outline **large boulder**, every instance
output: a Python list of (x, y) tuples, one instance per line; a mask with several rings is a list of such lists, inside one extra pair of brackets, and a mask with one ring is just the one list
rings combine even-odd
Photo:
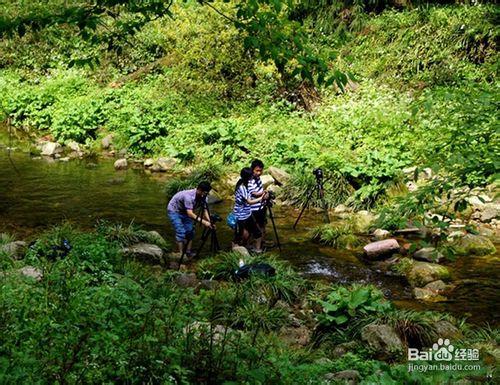
[(262, 175), (261, 178), (260, 178), (263, 185), (263, 188), (266, 189), (270, 186), (274, 184), (274, 178), (270, 175)]
[(197, 278), (195, 273), (185, 273), (180, 275), (175, 278), (175, 282), (179, 287), (186, 288), (195, 288), (198, 286), (199, 282)]
[(309, 344), (311, 337), (310, 332), (308, 328), (304, 326), (297, 327), (283, 327), (280, 331), (280, 335), (288, 344), (292, 345), (305, 346)]
[(250, 257), (250, 254), (247, 248), (243, 247), (245, 246), (234, 245), (232, 248), (232, 251), (236, 253), (238, 253), (245, 257)]
[(363, 249), (364, 253), (367, 258), (372, 260), (384, 258), (389, 257), (393, 254), (399, 252), (400, 248), (399, 244), (398, 244), (397, 240), (393, 239), (386, 239), (388, 240), (383, 240), (371, 243), (366, 245)]
[(369, 349), (373, 351), (378, 359), (385, 360), (391, 360), (395, 359), (403, 353), (404, 346), (400, 338), (396, 332), (391, 326), (383, 324), (382, 325), (370, 324), (362, 328), (361, 333), (361, 338), (367, 345)]
[(421, 301), (430, 302), (442, 302), (447, 300), (448, 299), (437, 292), (433, 290), (425, 288), (421, 288), (415, 287), (417, 288), (413, 288), (413, 292), (414, 298)]
[(177, 159), (173, 158), (169, 158), (161, 157), (156, 162), (152, 169), (152, 171), (157, 172), (165, 172), (173, 169), (177, 163)]
[(406, 278), (412, 287), (422, 287), (431, 282), (438, 280), (448, 280), (450, 277), (450, 273), (446, 267), (438, 264), (426, 262), (414, 261), (405, 273)]
[(127, 159), (123, 158), (119, 159), (114, 162), (114, 166), (115, 170), (122, 170), (127, 169), (128, 165)]
[(443, 254), (437, 251), (435, 248), (431, 247), (426, 247), (419, 250), (414, 253), (413, 258), (420, 261), (433, 262), (438, 263), (445, 259), (444, 258)]
[(211, 338), (213, 342), (217, 344), (222, 342), (226, 339), (232, 339), (235, 335), (235, 331), (222, 325), (213, 325), (211, 326), (209, 322), (198, 321), (194, 321), (183, 329), (184, 334), (190, 334), (197, 338)]
[(472, 254), (481, 256), (495, 253), (496, 249), (491, 240), (485, 237), (480, 235), (467, 234), (462, 237), (455, 240), (452, 244), (455, 251), (458, 255), (467, 255)]
[(66, 146), (74, 152), (78, 153), (82, 152), (81, 147), (81, 145), (75, 141), (71, 141), (67, 143)]
[(328, 373), (324, 375), (324, 379), (328, 381), (332, 381), (335, 383), (339, 383), (351, 385), (356, 385), (361, 378), (360, 373), (356, 370), (344, 370), (334, 373)]
[(162, 261), (163, 255), (163, 250), (158, 246), (154, 244), (142, 243), (138, 243), (122, 249), (123, 253), (137, 258), (144, 259), (150, 261)]
[(380, 229), (376, 229), (373, 233), (374, 238), (377, 240), (382, 240), (386, 239), (390, 237), (390, 233), (388, 230)]
[(458, 328), (448, 321), (444, 320), (440, 320), (433, 323), (433, 328), (436, 332), (437, 336), (444, 339), (455, 340), (463, 338), (463, 334)]
[(149, 168), (153, 166), (154, 164), (154, 160), (152, 158), (148, 158), (144, 160), (143, 165), (145, 168)]
[(291, 177), (290, 174), (283, 170), (273, 166), (270, 166), (268, 170), (269, 174), (273, 177), (277, 184), (284, 184), (289, 181)]
[(16, 259), (21, 259), (23, 256), (27, 247), (27, 243), (23, 241), (14, 241), (0, 246), (0, 252), (4, 252), (8, 255), (11, 256)]
[(480, 217), (479, 218), (481, 222), (489, 222), (500, 217), (500, 204), (491, 202), (486, 204), (485, 205), (481, 211)]
[(221, 203), (223, 200), (217, 192), (212, 189), (209, 193), (207, 197), (207, 203), (211, 205), (212, 204)]
[(58, 154), (62, 153), (63, 152), (63, 148), (62, 147), (59, 143), (53, 142), (45, 142), (41, 144), (41, 155), (46, 156), (50, 156), (54, 157)]
[(25, 266), (19, 270), (19, 274), (20, 273), (25, 276), (28, 277), (35, 279), (36, 281), (40, 281), (43, 277), (43, 272), (39, 269), (35, 267), (29, 266)]
[(102, 139), (101, 144), (102, 149), (104, 149), (106, 150), (110, 148), (112, 144), (113, 134), (109, 134)]
[(358, 343), (355, 341), (348, 341), (350, 342), (343, 343), (336, 346), (335, 346), (333, 350), (331, 351), (330, 356), (334, 358), (339, 358), (343, 356), (349, 352), (354, 351), (359, 348)]
[(167, 245), (167, 243), (165, 239), (156, 231), (152, 230), (153, 231), (148, 231), (148, 232), (151, 237), (153, 242), (157, 245), (161, 247)]

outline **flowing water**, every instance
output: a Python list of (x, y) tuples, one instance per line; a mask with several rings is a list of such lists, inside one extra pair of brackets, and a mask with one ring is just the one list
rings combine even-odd
[[(133, 222), (149, 230), (156, 230), (168, 239), (173, 238), (173, 233), (165, 215), (166, 200), (163, 189), (168, 175), (150, 175), (139, 167), (117, 172), (113, 167), (113, 159), (57, 161), (45, 158), (32, 158), (27, 152), (13, 151), (9, 158), (6, 146), (0, 146), (0, 232), (8, 232), (15, 235), (17, 239), (31, 239), (44, 230), (64, 221), (74, 223), (83, 228), (92, 228), (99, 218), (126, 224)], [(459, 316), (467, 316), (471, 322), (480, 323), (488, 322), (494, 326), (498, 325), (500, 316), (498, 305), (499, 284), (497, 280), (500, 269), (498, 254), (492, 257), (465, 257), (450, 265), (453, 279), (461, 283), (448, 297), (448, 301), (440, 303), (424, 303), (413, 300), (409, 286), (399, 277), (387, 275), (366, 264), (351, 251), (340, 251), (320, 246), (309, 241), (306, 235), (309, 229), (320, 223), (321, 219), (315, 212), (306, 212), (295, 232), (291, 227), (299, 211), (289, 208), (275, 207), (276, 226), (283, 246), (281, 257), (289, 261), (308, 278), (340, 283), (371, 283), (379, 287), (398, 307), (446, 311)], [(218, 234), (221, 247), (228, 249), (233, 233), (223, 222), (218, 225)], [(231, 209), (231, 201), (212, 206), (212, 210), (224, 218)], [(269, 226), (269, 236), (273, 234)]]

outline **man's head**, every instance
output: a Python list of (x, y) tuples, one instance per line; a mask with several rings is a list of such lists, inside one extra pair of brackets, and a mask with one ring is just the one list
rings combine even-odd
[(253, 174), (254, 177), (260, 177), (263, 171), (264, 165), (262, 161), (258, 159), (252, 160), (251, 167)]
[(211, 189), (211, 184), (207, 181), (203, 181), (199, 183), (197, 187), (196, 192), (197, 197), (206, 197), (210, 191)]

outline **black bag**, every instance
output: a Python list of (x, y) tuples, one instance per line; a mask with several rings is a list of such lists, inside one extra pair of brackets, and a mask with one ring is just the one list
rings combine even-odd
[(259, 274), (268, 277), (274, 276), (276, 273), (275, 268), (270, 265), (266, 263), (254, 263), (252, 264), (245, 265), (237, 269), (235, 273), (235, 277), (239, 279), (247, 279), (250, 275)]

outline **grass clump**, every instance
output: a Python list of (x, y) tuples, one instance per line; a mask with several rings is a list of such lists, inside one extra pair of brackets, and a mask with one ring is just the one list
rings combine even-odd
[(218, 180), (222, 175), (222, 167), (214, 162), (211, 162), (198, 167), (184, 177), (174, 177), (165, 184), (165, 194), (168, 201), (179, 191), (189, 189), (196, 188), (199, 183), (203, 181), (207, 181), (211, 183)]
[(339, 224), (341, 225), (330, 224), (326, 224), (315, 227), (309, 234), (310, 238), (314, 241), (324, 245), (331, 246), (337, 249), (352, 249), (361, 245), (362, 241), (356, 234), (356, 226), (352, 223)]

